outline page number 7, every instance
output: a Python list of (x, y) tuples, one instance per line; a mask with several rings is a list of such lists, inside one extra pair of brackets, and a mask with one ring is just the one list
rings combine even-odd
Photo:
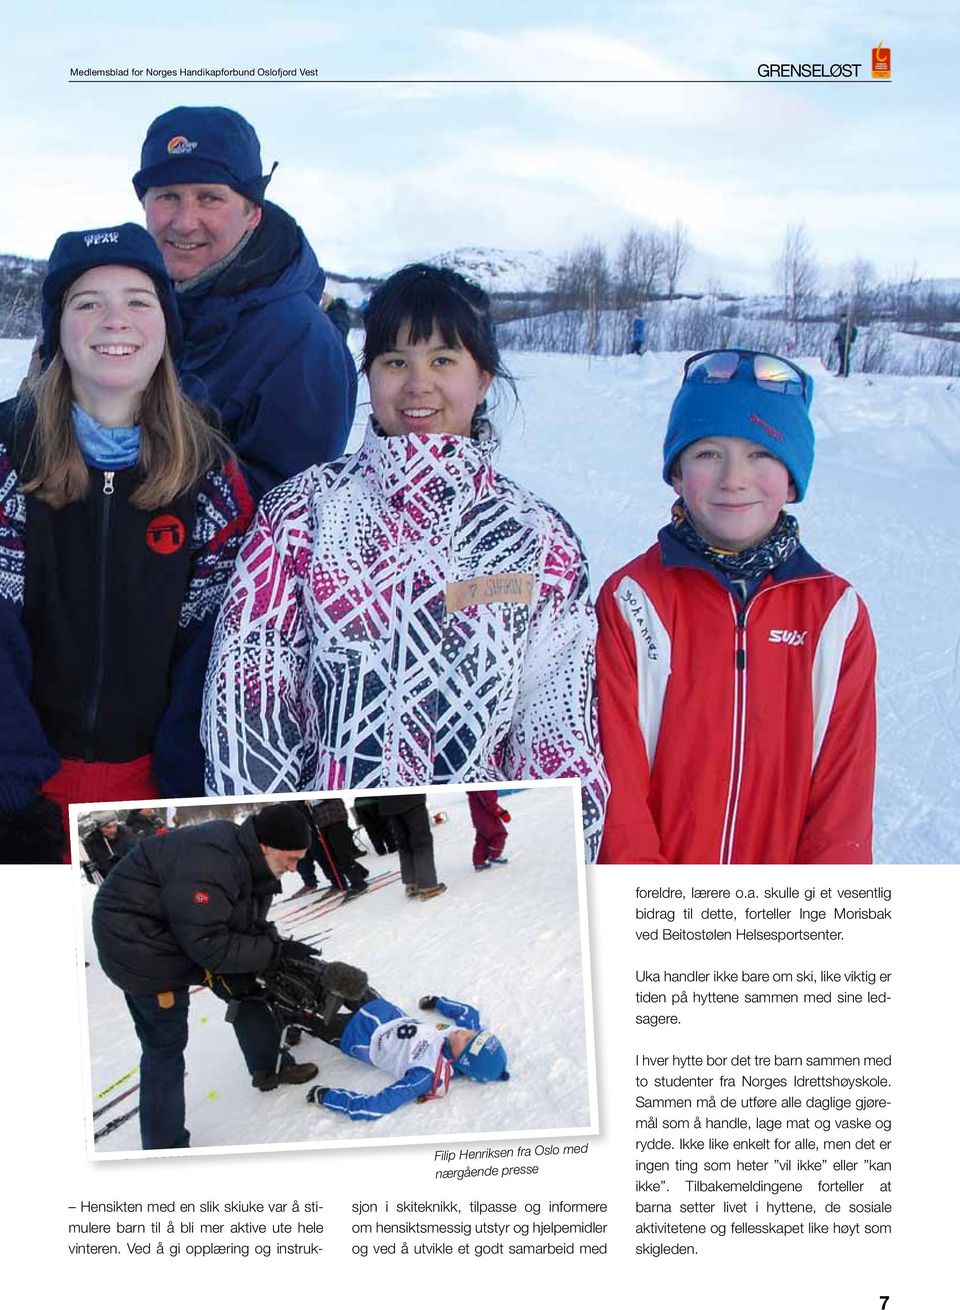
[(880, 1297), (880, 1310), (886, 1310), (889, 1299), (889, 1295), (884, 1295)]

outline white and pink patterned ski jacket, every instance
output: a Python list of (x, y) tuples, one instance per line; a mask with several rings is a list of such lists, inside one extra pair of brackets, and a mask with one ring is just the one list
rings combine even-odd
[(598, 746), (595, 697), (595, 621), (586, 562), (577, 536), (555, 510), (493, 469), (496, 440), (488, 430), (477, 437), (414, 434), (385, 438), (369, 423), (361, 450), (345, 459), (309, 469), (267, 495), (238, 559), (234, 577), (219, 618), (206, 685), (203, 727), (208, 793), (220, 795), (566, 777), (581, 777), (587, 858), (596, 857), (608, 787)]

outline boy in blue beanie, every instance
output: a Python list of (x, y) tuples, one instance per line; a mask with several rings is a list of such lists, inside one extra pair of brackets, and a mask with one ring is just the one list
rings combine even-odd
[(439, 1024), (413, 1018), (388, 1000), (378, 996), (363, 1003), (353, 1014), (334, 1017), (330, 1039), (342, 1052), (394, 1075), (395, 1081), (375, 1094), (364, 1094), (344, 1089), (314, 1086), (306, 1099), (320, 1108), (337, 1111), (357, 1121), (373, 1121), (412, 1101), (426, 1101), (444, 1097), (454, 1077), (466, 1077), (479, 1082), (497, 1082), (509, 1080), (506, 1051), (496, 1035), (482, 1028), (478, 1011), (473, 1007), (438, 995), (420, 998), (420, 1009), (435, 1010), (451, 1023)]
[(815, 437), (808, 413), (814, 381), (790, 360), (749, 350), (734, 349), (697, 354), (687, 360), (664, 442), (663, 476), (679, 496), (655, 546), (608, 578), (599, 598), (598, 676), (601, 741), (612, 787), (599, 863), (870, 863), (876, 744), (875, 645), (865, 606), (849, 584), (817, 563), (800, 544), (796, 519), (781, 508), (804, 497), (812, 468)]

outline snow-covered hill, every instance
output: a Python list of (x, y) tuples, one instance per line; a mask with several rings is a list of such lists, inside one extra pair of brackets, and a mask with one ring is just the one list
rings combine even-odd
[(515, 293), (530, 291), (540, 292), (547, 289), (556, 265), (556, 259), (542, 251), (510, 251), (489, 247), (469, 247), (460, 247), (430, 256), (428, 262), (445, 265), (476, 281), (488, 292)]

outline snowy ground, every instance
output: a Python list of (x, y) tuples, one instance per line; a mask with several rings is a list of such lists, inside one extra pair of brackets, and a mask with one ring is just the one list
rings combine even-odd
[[(871, 613), (879, 645), (879, 742), (875, 858), (884, 863), (942, 863), (960, 860), (960, 517), (960, 381), (943, 378), (857, 375), (837, 380), (813, 359), (802, 361), (816, 379), (813, 415), (819, 445), (807, 501), (798, 508), (804, 543), (815, 557), (850, 580), (864, 596)], [(609, 573), (648, 546), (667, 517), (672, 494), (660, 478), (660, 451), (668, 411), (680, 377), (682, 354), (600, 358), (539, 354), (510, 354), (506, 361), (517, 377), (521, 408), (505, 399), (494, 416), (504, 436), (501, 468), (562, 509), (580, 534), (590, 558), (595, 590)], [(0, 342), (0, 395), (13, 394), (30, 353), (28, 342)], [(369, 410), (364, 389), (351, 442), (358, 441)], [(354, 332), (349, 343), (358, 354), (362, 335)]]
[[(437, 869), (449, 892), (425, 904), (405, 899), (400, 882), (388, 884), (346, 906), (312, 919), (293, 916), (305, 903), (275, 900), (273, 915), (282, 934), (301, 938), (330, 930), (320, 944), (326, 959), (342, 959), (365, 968), (377, 990), (418, 1017), (417, 998), (430, 991), (475, 1004), (484, 1023), (500, 1035), (508, 1052), (511, 1080), (483, 1086), (458, 1077), (445, 1100), (407, 1106), (374, 1124), (361, 1124), (306, 1104), (304, 1087), (284, 1087), (266, 1094), (253, 1089), (221, 1002), (204, 990), (192, 996), (186, 1082), (187, 1120), (195, 1147), (372, 1142), (386, 1138), (439, 1138), (494, 1133), (500, 1137), (560, 1130), (589, 1130), (592, 1074), (585, 1015), (577, 846), (572, 785), (527, 788), (504, 799), (511, 813), (507, 866), (476, 873), (471, 866), (473, 831), (464, 792), (457, 789), (429, 794), (431, 811), (445, 809), (449, 821), (434, 829)], [(138, 1081), (134, 1073), (105, 1096), (97, 1095), (138, 1066), (139, 1046), (120, 991), (101, 974), (88, 926), (94, 888), (82, 883), (92, 1099), (96, 1108)], [(319, 1064), (319, 1084), (375, 1092), (391, 1079), (306, 1035), (295, 1056)], [(96, 1144), (99, 1156), (140, 1150), (136, 1114)], [(136, 1091), (93, 1122), (96, 1130), (138, 1104)], [(397, 867), (396, 855), (363, 857), (372, 875)], [(301, 886), (297, 873), (283, 876), (286, 896)]]

